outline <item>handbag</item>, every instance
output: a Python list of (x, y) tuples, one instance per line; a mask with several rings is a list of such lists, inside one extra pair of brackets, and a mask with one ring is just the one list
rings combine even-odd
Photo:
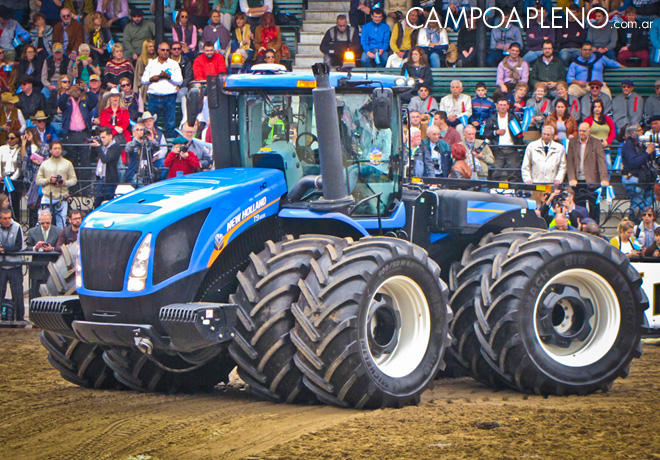
[(35, 209), (39, 208), (41, 197), (41, 187), (37, 185), (34, 179), (30, 184), (29, 188), (26, 195), (28, 208)]

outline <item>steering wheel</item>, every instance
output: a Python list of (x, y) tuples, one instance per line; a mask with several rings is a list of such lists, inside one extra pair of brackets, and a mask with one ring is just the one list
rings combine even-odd
[[(317, 155), (312, 148), (312, 144), (316, 143), (316, 149), (318, 149), (318, 138), (311, 132), (301, 132), (297, 137), (295, 143), (296, 152), (299, 158), (303, 161), (310, 164), (318, 164)], [(306, 142), (304, 140), (307, 136), (310, 140)], [(301, 137), (304, 141), (301, 144)]]

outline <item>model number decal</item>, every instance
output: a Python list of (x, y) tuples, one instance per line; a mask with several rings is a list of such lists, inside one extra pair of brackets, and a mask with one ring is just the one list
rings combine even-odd
[(263, 197), (246, 208), (241, 212), (235, 216), (228, 222), (227, 227), (227, 231), (228, 231), (252, 214), (266, 205), (267, 201), (267, 197)]

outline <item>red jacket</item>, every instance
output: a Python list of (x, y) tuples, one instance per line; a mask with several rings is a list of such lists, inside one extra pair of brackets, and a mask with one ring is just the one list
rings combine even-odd
[(200, 164), (198, 159), (194, 152), (188, 152), (187, 158), (182, 158), (175, 151), (171, 151), (167, 156), (164, 162), (164, 166), (169, 168), (167, 178), (171, 178), (176, 177), (178, 171), (182, 171), (183, 175), (190, 174), (196, 172), (200, 169)]
[(100, 113), (100, 126), (105, 127), (111, 127), (114, 136), (119, 134), (116, 129), (117, 126), (121, 127), (124, 131), (122, 132), (127, 144), (131, 139), (129, 113), (128, 109), (119, 107), (117, 111), (117, 120), (115, 125), (111, 124), (112, 112), (113, 114), (112, 108), (109, 106)]
[(227, 72), (225, 62), (225, 58), (221, 53), (216, 52), (211, 60), (208, 59), (205, 54), (201, 54), (194, 60), (193, 67), (194, 80), (206, 80), (207, 75), (219, 75)]

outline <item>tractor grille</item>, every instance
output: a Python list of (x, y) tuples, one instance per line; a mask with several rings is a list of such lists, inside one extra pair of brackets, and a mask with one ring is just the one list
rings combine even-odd
[(85, 288), (90, 290), (118, 292), (123, 289), (124, 280), (131, 254), (141, 234), (139, 231), (128, 231), (93, 229), (81, 229), (80, 237), (81, 259)]

